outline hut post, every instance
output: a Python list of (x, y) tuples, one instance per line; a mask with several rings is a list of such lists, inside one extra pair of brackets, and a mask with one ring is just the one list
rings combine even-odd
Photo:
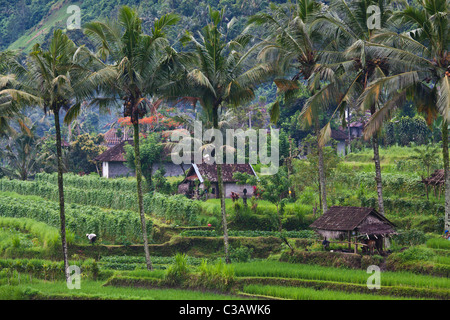
[(351, 250), (351, 231), (348, 231), (348, 249)]

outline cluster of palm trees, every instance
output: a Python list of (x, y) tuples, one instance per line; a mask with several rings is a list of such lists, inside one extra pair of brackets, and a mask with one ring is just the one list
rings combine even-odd
[[(321, 128), (319, 122), (320, 115), (331, 110), (334, 117), (341, 117), (345, 124), (345, 114), (360, 109), (370, 111), (371, 118), (365, 129), (365, 137), (372, 140), (380, 212), (384, 214), (377, 134), (394, 109), (401, 108), (408, 99), (413, 100), (419, 111), (424, 113), (430, 125), (440, 114), (444, 119), (442, 128), (443, 138), (444, 166), (448, 185), (448, 140), (447, 123), (450, 119), (450, 69), (448, 0), (417, 0), (417, 7), (388, 0), (333, 0), (328, 6), (316, 0), (298, 0), (297, 2), (271, 6), (267, 12), (250, 17), (247, 28), (235, 38), (229, 40), (228, 35), (236, 20), (224, 21), (224, 11), (210, 10), (210, 21), (197, 35), (188, 32), (179, 39), (186, 50), (178, 51), (169, 43), (165, 31), (180, 20), (176, 14), (167, 14), (156, 20), (151, 31), (145, 34), (138, 13), (129, 7), (122, 7), (116, 19), (84, 25), (84, 32), (96, 47), (95, 53), (83, 46), (79, 47), (60, 30), (55, 30), (47, 51), (37, 43), (23, 65), (17, 62), (9, 52), (0, 53), (0, 134), (7, 134), (10, 120), (21, 121), (18, 113), (22, 105), (38, 105), (55, 116), (62, 246), (66, 271), (68, 266), (65, 236), (64, 194), (61, 143), (60, 114), (64, 109), (66, 123), (73, 121), (86, 101), (103, 109), (116, 105), (122, 107), (124, 116), (130, 117), (133, 124), (137, 190), (147, 268), (152, 269), (147, 237), (142, 190), (142, 176), (139, 151), (139, 120), (148, 112), (154, 112), (162, 101), (189, 101), (202, 107), (214, 128), (219, 128), (219, 117), (230, 107), (238, 107), (254, 98), (257, 86), (265, 82), (274, 81), (278, 89), (278, 98), (271, 108), (271, 120), (276, 121), (282, 104), (294, 99), (301, 85), (306, 84), (310, 95), (298, 120), (315, 130), (319, 153), (319, 174), (321, 182), (322, 211), (327, 212), (326, 189), (322, 149), (331, 133), (330, 122)], [(224, 190), (222, 180), (222, 166), (217, 164), (226, 261), (229, 262), (227, 225)], [(370, 29), (368, 25), (369, 7), (374, 5), (380, 8), (380, 29)], [(446, 228), (450, 204), (450, 185), (446, 190)]]

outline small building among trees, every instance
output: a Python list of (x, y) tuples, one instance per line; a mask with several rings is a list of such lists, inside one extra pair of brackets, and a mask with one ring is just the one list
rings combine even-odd
[[(200, 163), (202, 164), (192, 164), (188, 171), (184, 180), (178, 185), (178, 194), (185, 194), (187, 197), (192, 198), (206, 191), (209, 198), (219, 198), (217, 172), (216, 164)], [(237, 180), (233, 178), (233, 174), (236, 172), (246, 173), (253, 176), (257, 176), (251, 164), (223, 164), (222, 167), (223, 176), (224, 192), (226, 198), (231, 198), (232, 192), (242, 197), (245, 193), (247, 197), (252, 197), (253, 193), (253, 186), (246, 184), (243, 185), (237, 184)]]
[(440, 198), (441, 197), (442, 189), (444, 189), (445, 183), (445, 173), (443, 169), (438, 169), (432, 174), (427, 178), (422, 178), (422, 183), (424, 183), (426, 191), (427, 198), (428, 200), (429, 195), (429, 191), (428, 187), (430, 186), (433, 188), (435, 196)]
[(332, 239), (337, 239), (348, 242), (349, 250), (354, 243), (354, 253), (357, 249), (358, 243), (367, 244), (371, 241), (380, 252), (383, 250), (383, 240), (391, 235), (396, 234), (395, 225), (382, 215), (372, 208), (362, 207), (351, 207), (333, 206), (328, 209), (328, 211), (312, 223), (310, 227), (327, 240)]
[(344, 131), (340, 130), (336, 130), (332, 129), (331, 132), (331, 138), (337, 141), (336, 146), (336, 150), (337, 154), (341, 156), (345, 156), (346, 152), (346, 148), (348, 140), (348, 137)]
[[(126, 155), (125, 145), (128, 144), (132, 146), (134, 145), (133, 140), (125, 140), (110, 148), (95, 158), (94, 160), (102, 163), (102, 177), (108, 178), (135, 176), (135, 171), (124, 164), (127, 162), (125, 155)], [(166, 158), (167, 154), (161, 154), (161, 160), (154, 164), (152, 168), (152, 175), (160, 168), (164, 168), (165, 176), (183, 176), (185, 172), (189, 167), (188, 165), (177, 165), (169, 161), (162, 161)]]

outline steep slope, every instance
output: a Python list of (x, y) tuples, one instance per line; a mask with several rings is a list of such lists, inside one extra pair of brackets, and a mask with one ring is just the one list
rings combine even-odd
[[(81, 10), (81, 24), (94, 20), (99, 20), (112, 17), (116, 14), (121, 5), (136, 7), (140, 13), (143, 21), (144, 30), (150, 30), (154, 20), (163, 14), (170, 12), (177, 12), (181, 17), (181, 21), (169, 34), (170, 38), (175, 39), (186, 29), (195, 32), (205, 25), (208, 20), (208, 4), (215, 9), (225, 8), (225, 21), (230, 21), (233, 17), (237, 18), (235, 33), (243, 29), (247, 17), (264, 9), (269, 5), (269, 0), (153, 0), (80, 0), (76, 1), (62, 0), (45, 1), (41, 0), (0, 0), (0, 51), (7, 48), (21, 50), (26, 52), (30, 50), (34, 43), (39, 42), (45, 44), (54, 28), (66, 29), (67, 20), (72, 14), (66, 12), (69, 5), (78, 5)], [(81, 33), (74, 32), (76, 38), (80, 41)], [(277, 0), (271, 2), (285, 2), (285, 0)]]

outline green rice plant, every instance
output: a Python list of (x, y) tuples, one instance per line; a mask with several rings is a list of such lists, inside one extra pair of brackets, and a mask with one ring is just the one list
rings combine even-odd
[[(0, 259), (0, 270), (7, 269), (11, 271), (15, 271), (24, 275), (28, 274), (31, 280), (31, 276), (46, 280), (52, 280), (63, 279), (65, 278), (64, 267), (64, 261), (55, 261), (39, 259)], [(69, 261), (69, 265), (76, 265), (80, 267), (82, 277), (90, 279), (96, 279), (99, 271), (96, 261), (92, 259), (88, 259), (83, 261)]]
[(404, 300), (405, 298), (386, 296), (380, 296), (373, 294), (350, 293), (346, 292), (329, 290), (316, 290), (311, 288), (299, 287), (274, 286), (272, 285), (246, 285), (242, 291), (246, 293), (287, 299), (300, 300)]
[(450, 241), (446, 239), (442, 238), (432, 238), (426, 241), (426, 246), (430, 248), (449, 250), (450, 250)]
[[(266, 277), (291, 278), (330, 281), (361, 284), (366, 284), (369, 276), (365, 270), (325, 267), (316, 265), (296, 264), (284, 262), (272, 261), (253, 261), (245, 263), (233, 263), (236, 277)], [(410, 272), (398, 272), (386, 271), (381, 273), (381, 286), (407, 286), (427, 288), (441, 288), (450, 289), (450, 283), (447, 278), (436, 277), (427, 275), (421, 275)]]
[(153, 289), (130, 286), (123, 286), (119, 287), (113, 286), (104, 286), (104, 281), (93, 281), (88, 279), (82, 281), (80, 290), (68, 290), (67, 285), (65, 281), (57, 281), (51, 282), (39, 280), (34, 281), (32, 285), (28, 284), (21, 284), (15, 287), (18, 291), (18, 298), (22, 295), (25, 299), (30, 298), (41, 299), (79, 299), (124, 300), (242, 300), (242, 297), (230, 294), (206, 292), (195, 290), (160, 288)]
[(174, 264), (170, 265), (168, 269), (165, 277), (164, 282), (169, 285), (182, 285), (189, 278), (190, 270), (188, 266), (186, 255), (183, 253), (176, 253)]
[(230, 265), (224, 263), (221, 259), (217, 260), (214, 264), (210, 264), (205, 258), (201, 264), (198, 268), (198, 275), (193, 281), (194, 286), (200, 287), (212, 290), (218, 290), (224, 292), (229, 291), (233, 286), (235, 282), (234, 268)]

